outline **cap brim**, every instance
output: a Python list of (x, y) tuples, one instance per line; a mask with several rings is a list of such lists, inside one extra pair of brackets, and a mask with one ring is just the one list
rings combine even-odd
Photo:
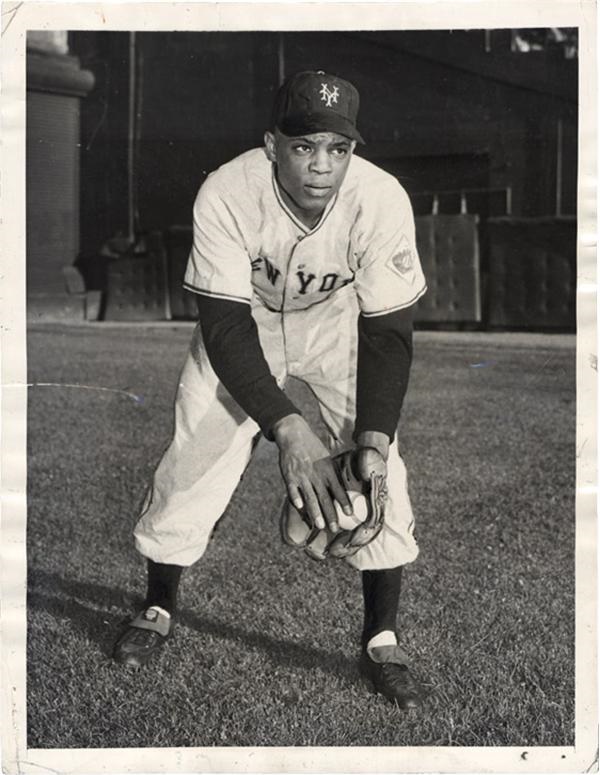
[(365, 142), (354, 124), (346, 118), (332, 112), (320, 113), (304, 114), (296, 116), (292, 115), (287, 117), (278, 125), (278, 129), (285, 135), (289, 137), (294, 137), (326, 131), (338, 133), (361, 144), (365, 144)]

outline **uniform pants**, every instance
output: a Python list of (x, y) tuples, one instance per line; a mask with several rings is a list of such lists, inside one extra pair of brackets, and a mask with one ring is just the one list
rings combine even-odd
[[(225, 510), (249, 461), (259, 427), (239, 406), (220, 382), (211, 366), (203, 344), (201, 330), (197, 325), (180, 379), (175, 406), (175, 423), (173, 437), (156, 470), (134, 533), (136, 547), (141, 554), (155, 562), (189, 566), (203, 555), (215, 525)], [(300, 379), (312, 390), (328, 433), (328, 445), (333, 455), (351, 448), (355, 414), (358, 306), (352, 286), (347, 286), (325, 301), (308, 309), (284, 313), (272, 312), (258, 302), (253, 303), (253, 316), (257, 323), (261, 345), (272, 372), (281, 387), (290, 376)], [(389, 494), (384, 527), (376, 540), (345, 560), (360, 570), (386, 569), (409, 563), (417, 557), (418, 550), (413, 534), (414, 520), (407, 490), (405, 466), (394, 442), (390, 448), (387, 485)]]

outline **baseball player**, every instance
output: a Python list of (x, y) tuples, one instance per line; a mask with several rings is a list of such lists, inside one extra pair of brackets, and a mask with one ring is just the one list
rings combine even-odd
[[(402, 567), (417, 557), (405, 468), (394, 441), (412, 358), (412, 307), (426, 289), (415, 245), (414, 219), (407, 195), (395, 178), (352, 153), (363, 140), (356, 126), (359, 94), (350, 82), (318, 70), (290, 77), (278, 91), (264, 147), (250, 150), (210, 174), (198, 193), (193, 213), (193, 244), (184, 280), (185, 287), (197, 295), (199, 320), (178, 385), (173, 439), (157, 468), (134, 534), (137, 549), (147, 559), (148, 581), (146, 605), (116, 642), (113, 657), (130, 667), (144, 664), (170, 638), (176, 613), (177, 589), (183, 569), (199, 560), (249, 461), (257, 434), (262, 434), (278, 446), (280, 468), (289, 500), (287, 514), (298, 514), (311, 535), (320, 534), (361, 574), (364, 602), (364, 619), (359, 669), (376, 690), (405, 709), (419, 706), (423, 694), (396, 639), (396, 623)], [(386, 493), (384, 523), (366, 544), (338, 540), (342, 519), (352, 519), (353, 507), (335, 456), (350, 450), (355, 477), (366, 486), (378, 480)], [(316, 397), (329, 436), (324, 444), (283, 390), (288, 375), (306, 382)], [(288, 521), (286, 529), (293, 544), (307, 545), (293, 538), (295, 528)]]

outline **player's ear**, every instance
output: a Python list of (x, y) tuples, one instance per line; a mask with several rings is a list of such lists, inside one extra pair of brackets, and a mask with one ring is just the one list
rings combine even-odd
[(275, 146), (276, 144), (275, 137), (273, 133), (267, 130), (264, 135), (264, 140), (267, 158), (272, 162), (276, 162), (276, 150)]

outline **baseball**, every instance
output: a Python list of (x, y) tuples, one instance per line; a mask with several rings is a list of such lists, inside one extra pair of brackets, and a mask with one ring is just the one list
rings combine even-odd
[(342, 507), (335, 501), (336, 511), (338, 516), (340, 527), (345, 530), (351, 530), (360, 523), (366, 520), (368, 513), (368, 507), (367, 498), (362, 494), (356, 491), (350, 490), (348, 495), (353, 507), (354, 513), (351, 517), (343, 513)]

